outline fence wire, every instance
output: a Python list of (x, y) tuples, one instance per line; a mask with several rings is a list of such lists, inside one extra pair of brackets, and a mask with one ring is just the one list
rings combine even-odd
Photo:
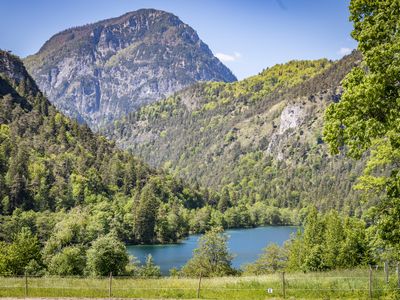
[[(251, 299), (263, 299), (267, 296), (289, 298), (298, 295), (319, 293), (328, 294), (334, 297), (340, 297), (344, 295), (359, 297), (378, 298), (383, 295), (394, 293), (400, 296), (400, 282), (399, 273), (390, 274), (389, 282), (386, 282), (387, 277), (376, 272), (375, 274), (369, 270), (369, 276), (329, 276), (310, 274), (302, 276), (284, 276), (284, 274), (276, 274), (276, 276), (262, 277), (236, 277), (220, 279), (211, 279), (203, 278), (203, 280), (171, 277), (149, 279), (125, 276), (93, 277), (71, 276), (64, 277), (50, 276), (0, 276), (0, 297), (55, 297), (59, 296), (84, 297), (102, 297), (107, 298), (116, 297), (121, 298), (125, 297), (156, 298), (172, 297), (177, 298), (204, 298), (208, 295), (228, 295), (231, 291), (231, 295), (248, 292), (253, 293)], [(253, 287), (246, 287), (246, 285), (253, 285)], [(181, 284), (187, 286), (175, 286)]]

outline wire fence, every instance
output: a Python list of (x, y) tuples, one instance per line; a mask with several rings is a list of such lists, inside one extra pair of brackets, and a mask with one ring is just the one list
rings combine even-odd
[(378, 299), (384, 297), (395, 298), (400, 296), (400, 277), (398, 269), (391, 272), (370, 269), (354, 272), (344, 271), (344, 275), (327, 273), (293, 274), (278, 273), (262, 276), (213, 278), (180, 278), (174, 277), (152, 278), (142, 278), (123, 276), (93, 277), (67, 277), (45, 276), (41, 277), (35, 276), (0, 276), (0, 297), (65, 297), (128, 298), (172, 298), (191, 299), (195, 298), (212, 299), (249, 299), (281, 298), (285, 299), (302, 298), (317, 298), (324, 299), (337, 298)]

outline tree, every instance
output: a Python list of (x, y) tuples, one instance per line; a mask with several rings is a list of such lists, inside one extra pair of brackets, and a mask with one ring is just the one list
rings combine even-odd
[(88, 211), (79, 208), (75, 208), (67, 214), (60, 220), (55, 224), (50, 237), (47, 241), (43, 250), (44, 255), (47, 263), (51, 257), (60, 251), (63, 247), (75, 246), (81, 244), (86, 244), (90, 241), (94, 240), (98, 236), (90, 236), (87, 227)]
[(306, 257), (305, 249), (303, 241), (303, 235), (301, 231), (298, 231), (296, 234), (291, 237), (289, 241), (287, 241), (284, 245), (284, 247), (287, 253), (288, 258), (286, 266), (286, 269), (290, 271), (298, 271), (302, 269), (302, 265), (304, 260), (305, 255)]
[(341, 250), (338, 256), (338, 265), (349, 268), (353, 268), (359, 265), (365, 265), (372, 262), (370, 255), (368, 239), (366, 237), (366, 225), (362, 220), (358, 220), (354, 218), (346, 218), (344, 221), (344, 239), (341, 245)]
[(14, 150), (17, 151), (11, 157), (10, 164), (7, 175), (7, 179), (10, 192), (9, 201), (9, 207), (7, 208), (9, 212), (12, 212), (15, 208), (20, 207), (27, 209), (31, 208), (31, 201), (29, 201), (28, 181), (27, 176), (28, 172), (27, 167), (28, 155), (25, 146), (21, 143), (19, 143), (18, 149)]
[(235, 271), (231, 266), (231, 264), (233, 257), (229, 252), (227, 248), (227, 236), (222, 231), (222, 227), (214, 227), (208, 231), (199, 239), (198, 248), (194, 250), (194, 254), (193, 256), (182, 269), (182, 273), (187, 276), (200, 276), (200, 275), (208, 277), (230, 275), (235, 273)]
[(155, 193), (154, 186), (150, 181), (143, 189), (140, 196), (140, 200), (136, 211), (135, 218), (135, 235), (137, 240), (144, 243), (149, 243), (153, 242), (155, 235), (155, 229), (157, 213), (158, 208), (159, 204), (159, 200)]
[(159, 277), (161, 276), (160, 267), (154, 264), (153, 256), (150, 254), (146, 257), (146, 261), (145, 263), (139, 270), (138, 274), (142, 277)]
[(317, 212), (315, 208), (312, 208), (306, 218), (303, 232), (299, 231), (296, 236), (293, 236), (289, 242), (284, 245), (288, 255), (287, 269), (291, 271), (296, 271), (301, 270), (305, 272), (310, 271), (318, 271), (337, 268), (352, 268), (372, 262), (370, 247), (370, 241), (367, 235), (366, 223), (354, 217), (340, 217), (337, 212), (332, 211), (323, 216)]
[(327, 267), (323, 258), (324, 250), (323, 248), (324, 238), (325, 225), (320, 215), (315, 207), (311, 207), (309, 212), (305, 220), (304, 231), (303, 236), (304, 250), (306, 254), (302, 265), (302, 271), (314, 271), (323, 270)]
[(334, 268), (339, 266), (339, 255), (341, 252), (341, 248), (345, 235), (341, 218), (340, 218), (338, 213), (335, 211), (331, 211), (326, 214), (324, 220), (325, 224), (324, 241), (324, 254), (323, 254), (325, 265), (329, 268)]
[(70, 275), (84, 275), (84, 270), (86, 266), (86, 261), (85, 252), (82, 248), (73, 246), (71, 247), (66, 247), (62, 249), (62, 251), (56, 254), (52, 257), (48, 266), (48, 270), (50, 274), (55, 275), (67, 276)]
[(28, 228), (24, 227), (14, 238), (11, 244), (4, 243), (0, 243), (0, 273), (4, 274), (15, 275), (22, 275), (26, 272), (27, 266), (32, 265), (33, 261), (40, 269), (42, 264), (41, 257), (39, 241), (38, 242), (37, 236), (32, 234)]
[(188, 229), (187, 222), (182, 215), (183, 207), (180, 207), (178, 203), (165, 203), (161, 204), (158, 210), (157, 219), (157, 223), (155, 227), (155, 231), (157, 235), (157, 240), (162, 243), (175, 242), (188, 234)]
[(259, 258), (253, 263), (246, 266), (244, 272), (250, 274), (259, 275), (273, 273), (284, 268), (286, 266), (287, 256), (283, 248), (279, 247), (277, 244), (273, 243), (263, 249), (263, 252)]
[[(370, 159), (359, 187), (368, 191), (372, 190), (382, 193), (381, 200), (377, 207), (380, 215), (376, 223), (382, 239), (391, 246), (400, 247), (400, 170), (399, 166), (400, 158), (400, 107), (399, 103), (400, 87), (399, 83), (400, 73), (400, 34), (399, 30), (400, 8), (400, 2), (391, 0), (352, 0), (350, 6), (351, 19), (355, 25), (352, 35), (358, 42), (358, 48), (363, 56), (363, 63), (348, 74), (343, 82), (344, 91), (340, 102), (330, 105), (325, 114), (324, 139), (329, 144), (331, 152), (335, 154), (345, 149), (350, 156), (357, 158), (361, 157), (368, 149), (372, 149)], [(389, 175), (382, 174), (381, 170), (389, 170)]]
[(231, 206), (229, 193), (228, 189), (225, 188), (222, 192), (222, 194), (220, 197), (218, 204), (218, 210), (222, 212), (224, 212)]
[(115, 237), (111, 235), (103, 236), (95, 240), (90, 248), (87, 252), (87, 270), (89, 274), (97, 276), (108, 276), (111, 272), (115, 275), (120, 275), (124, 273), (129, 260), (126, 248), (124, 244)]

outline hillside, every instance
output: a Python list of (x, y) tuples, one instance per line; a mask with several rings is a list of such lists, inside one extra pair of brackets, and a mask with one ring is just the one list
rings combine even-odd
[(23, 62), (44, 93), (48, 96), (50, 101), (66, 115), (87, 123), (93, 129), (100, 125), (113, 120), (146, 104), (156, 101), (198, 81), (221, 81), (230, 82), (236, 80), (235, 76), (214, 56), (206, 44), (202, 42), (195, 31), (173, 14), (153, 9), (141, 9), (118, 17), (79, 27), (72, 28), (59, 33), (50, 38), (35, 55), (29, 56)]
[(312, 203), (323, 209), (336, 208), (350, 214), (361, 214), (360, 200), (352, 187), (364, 163), (340, 157), (330, 157), (322, 139), (323, 114), (328, 104), (340, 99), (341, 92), (340, 81), (361, 60), (360, 53), (354, 52), (339, 61), (333, 62), (325, 60), (311, 61), (293, 61), (267, 69), (256, 76), (234, 83), (200, 83), (177, 93), (167, 99), (145, 107), (108, 127), (104, 131), (121, 146), (142, 157), (152, 165), (172, 170), (187, 180), (219, 190), (227, 197), (226, 206), (235, 206), (239, 204), (267, 203), (274, 206), (300, 208)]
[(39, 236), (42, 243), (48, 243), (49, 239), (56, 244), (58, 249), (75, 244), (85, 244), (99, 236), (112, 232), (122, 240), (137, 243), (144, 242), (166, 242), (175, 241), (189, 233), (188, 216), (193, 208), (204, 206), (201, 194), (173, 177), (151, 168), (133, 156), (121, 151), (103, 137), (96, 135), (86, 126), (82, 126), (59, 113), (43, 95), (18, 58), (4, 51), (0, 51), (0, 225), (0, 240), (9, 241), (22, 227), (26, 226)]

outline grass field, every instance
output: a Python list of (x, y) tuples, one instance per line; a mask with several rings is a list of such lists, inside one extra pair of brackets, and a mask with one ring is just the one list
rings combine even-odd
[[(285, 275), (285, 289), (286, 299), (370, 299), (369, 289), (370, 283), (368, 270), (351, 270), (320, 273), (294, 273)], [(38, 277), (0, 277), (0, 297), (85, 297), (108, 298), (110, 291), (110, 278)], [(244, 277), (202, 278), (199, 298), (208, 299), (283, 299), (283, 282), (281, 273), (263, 276)], [(119, 298), (148, 298), (152, 299), (163, 298), (193, 299), (197, 297), (199, 279), (177, 278), (168, 277), (157, 279), (143, 279), (123, 277), (112, 277), (111, 288), (112, 297)], [(400, 299), (400, 293), (397, 287), (397, 276), (391, 274), (389, 284), (386, 284), (383, 272), (374, 271), (372, 278), (372, 299)], [(268, 293), (267, 289), (272, 289), (272, 293)]]

